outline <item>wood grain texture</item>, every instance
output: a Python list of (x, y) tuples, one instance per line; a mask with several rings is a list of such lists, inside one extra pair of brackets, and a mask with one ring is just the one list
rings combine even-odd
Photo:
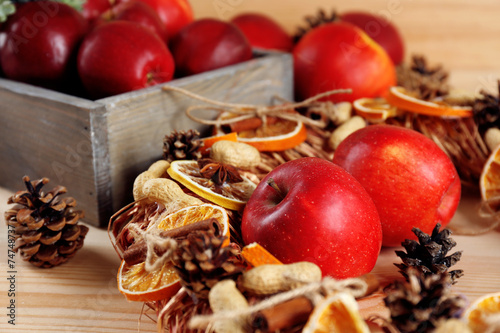
[[(106, 147), (103, 143), (102, 134), (106, 129), (102, 120), (96, 120), (104, 114), (104, 108), (93, 102), (48, 90), (6, 80), (0, 78), (0, 121), (2, 128), (0, 132), (0, 155), (2, 159), (0, 166), (0, 185), (12, 189), (17, 189), (22, 185), (22, 176), (27, 175), (34, 179), (48, 177), (52, 182), (47, 186), (65, 185), (70, 193), (76, 198), (80, 206), (86, 210), (88, 221), (99, 221), (100, 207), (110, 200), (100, 193), (98, 184), (108, 184), (102, 178), (106, 173), (106, 163), (94, 163), (96, 158), (94, 154), (96, 145)], [(100, 162), (105, 157), (99, 156)]]
[[(84, 246), (73, 259), (62, 265), (51, 269), (39, 269), (23, 261), (16, 255), (16, 280), (15, 285), (16, 327), (9, 325), (5, 315), (0, 318), (0, 331), (5, 332), (118, 332), (156, 332), (156, 327), (152, 319), (142, 315), (142, 303), (128, 302), (118, 291), (116, 283), (116, 274), (120, 263), (117, 255), (112, 247), (106, 231), (89, 225), (90, 231), (86, 237)], [(464, 270), (465, 274), (453, 288), (455, 292), (465, 295), (470, 302), (487, 293), (500, 292), (500, 232), (495, 231), (479, 236), (469, 236), (451, 235), (457, 242), (457, 246), (452, 250), (464, 252), (462, 258), (455, 268)], [(383, 285), (400, 276), (393, 263), (400, 262), (394, 251), (399, 248), (383, 248), (373, 272)], [(7, 260), (7, 229), (4, 223), (0, 223), (0, 302), (4, 314), (10, 300), (6, 292), (9, 288)], [(474, 195), (465, 197), (451, 225), (464, 224), (475, 228), (478, 218), (472, 208), (478, 203), (478, 197)], [(387, 314), (382, 305), (382, 296), (378, 294), (361, 302), (362, 313), (367, 316), (374, 313)], [(7, 208), (6, 201), (11, 192), (0, 188), (0, 212)], [(155, 315), (149, 310), (146, 314)]]

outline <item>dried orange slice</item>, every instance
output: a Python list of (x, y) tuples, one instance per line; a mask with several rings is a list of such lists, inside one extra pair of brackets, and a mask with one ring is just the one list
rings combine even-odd
[[(172, 265), (171, 261), (166, 261), (156, 270), (148, 271), (145, 262), (132, 265), (128, 265), (123, 259), (117, 276), (118, 288), (121, 293), (130, 301), (154, 301), (171, 298), (180, 288), (179, 278)], [(217, 219), (222, 228), (221, 233), (227, 237), (224, 245), (229, 244), (229, 220), (226, 210), (222, 207), (210, 204), (202, 204), (202, 205), (186, 207), (161, 219), (149, 226), (146, 232), (151, 234), (160, 230), (170, 230), (182, 226), (211, 218)]]
[(356, 113), (372, 123), (381, 122), (385, 121), (388, 118), (393, 117), (397, 115), (397, 108), (389, 104), (385, 99), (381, 98), (361, 98), (353, 101), (353, 107)]
[(255, 267), (266, 264), (282, 264), (282, 262), (280, 261), (270, 253), (263, 247), (259, 243), (255, 242), (242, 247), (241, 254), (249, 264), (250, 263), (253, 267)]
[(243, 181), (235, 183), (225, 183), (221, 185), (217, 185), (210, 179), (203, 177), (200, 173), (200, 169), (196, 161), (188, 160), (178, 160), (172, 162), (167, 172), (173, 179), (178, 181), (190, 190), (202, 197), (214, 203), (231, 210), (239, 210), (243, 208), (253, 192), (256, 188), (256, 184), (242, 175)]
[(485, 295), (476, 300), (468, 309), (464, 316), (470, 329), (475, 333), (492, 332), (497, 330), (491, 330), (491, 326), (500, 324), (500, 292)]
[[(237, 125), (228, 130), (237, 132), (238, 136), (238, 141), (246, 143), (253, 146), (260, 151), (281, 151), (293, 148), (306, 140), (307, 136), (307, 131), (305, 125), (300, 121), (289, 120), (270, 116), (266, 118), (265, 124), (260, 118), (251, 118), (237, 122)], [(226, 120), (237, 116), (227, 112), (220, 115), (219, 119)]]
[(211, 147), (215, 142), (223, 140), (235, 142), (238, 141), (238, 136), (236, 132), (229, 132), (231, 133), (211, 136), (203, 138), (202, 137), (203, 146), (198, 150), (200, 151), (202, 155), (208, 155)]
[(479, 182), (481, 195), (483, 200), (486, 201), (496, 198), (500, 198), (500, 144), (491, 153), (484, 165), (482, 171)]
[(388, 93), (385, 97), (388, 103), (400, 109), (426, 115), (448, 117), (471, 117), (473, 114), (472, 108), (468, 106), (453, 106), (439, 100), (431, 101), (426, 101), (413, 96), (404, 88), (399, 86), (395, 86), (390, 88)]
[(361, 316), (355, 299), (351, 294), (344, 292), (338, 292), (327, 297), (318, 304), (315, 307), (301, 333), (370, 333), (368, 326)]

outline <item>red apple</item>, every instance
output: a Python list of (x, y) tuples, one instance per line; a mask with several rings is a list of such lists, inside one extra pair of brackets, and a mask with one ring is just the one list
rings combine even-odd
[(404, 44), (403, 39), (398, 29), (394, 24), (387, 20), (382, 16), (362, 11), (351, 11), (341, 14), (340, 19), (345, 22), (353, 24), (360, 28), (385, 49), (388, 54), (396, 66), (404, 60)]
[(243, 13), (231, 19), (231, 22), (239, 28), (248, 39), (252, 47), (273, 50), (278, 50), (286, 52), (292, 51), (293, 43), (292, 37), (284, 30), (284, 28), (271, 18), (265, 15), (258, 13)]
[[(380, 222), (376, 208), (364, 188), (346, 171), (329, 161), (313, 157), (307, 157), (284, 163), (272, 170), (258, 185), (245, 207), (242, 218), (241, 231), (245, 245), (256, 241), (284, 263), (307, 261), (315, 263), (322, 269), (323, 274), (339, 278), (355, 277), (370, 272), (376, 263), (381, 246), (382, 235)], [(272, 178), (278, 188), (274, 188), (268, 184)]]
[(166, 41), (167, 34), (165, 26), (157, 14), (152, 7), (142, 1), (132, 0), (133, 1), (123, 2), (102, 13), (95, 23), (95, 27), (108, 22), (121, 20), (133, 22), (149, 29), (158, 35), (162, 40)]
[(172, 40), (171, 48), (177, 68), (179, 76), (183, 76), (196, 74), (234, 64), (251, 59), (252, 55), (251, 47), (248, 41), (241, 31), (233, 24), (215, 19), (207, 18), (194, 21), (180, 31), (178, 35)]
[[(165, 26), (167, 33), (167, 40), (169, 40), (175, 36), (180, 30), (194, 20), (194, 14), (191, 6), (188, 0), (140, 0), (151, 6), (158, 15)], [(125, 2), (130, 0), (117, 0), (117, 3)]]
[(353, 175), (365, 188), (372, 198), (378, 210), (383, 230), (383, 246), (398, 246), (406, 239), (417, 239), (411, 230), (416, 227), (429, 234), (438, 222), (444, 227), (449, 223), (459, 204), (461, 189), (460, 179), (451, 160), (433, 141), (417, 131), (390, 125), (371, 125), (355, 132), (342, 141), (334, 153), (333, 161)]
[(78, 55), (78, 71), (86, 89), (93, 98), (100, 98), (143, 88), (171, 80), (174, 70), (174, 63), (170, 52), (163, 41), (155, 34), (146, 28), (127, 21), (116, 21), (99, 26), (86, 36), (80, 48)]
[(396, 84), (396, 73), (394, 64), (387, 54), (384, 49), (359, 28), (348, 23), (336, 22), (322, 25), (312, 30), (302, 37), (293, 50), (294, 63), (295, 87), (298, 99), (305, 99), (326, 91), (337, 89), (352, 89), (352, 93), (332, 95), (326, 99), (336, 102), (341, 101), (353, 101), (362, 97), (376, 97), (384, 95), (388, 88)]
[(44, 0), (26, 3), (18, 6), (16, 13), (10, 16), (6, 24), (5, 31), (6, 37), (4, 46), (1, 51), (1, 61), (6, 77), (15, 80), (58, 90), (64, 90), (78, 80), (76, 73), (76, 57), (77, 49), (84, 35), (87, 31), (87, 22), (78, 11), (62, 3)]
[(114, 0), (87, 0), (83, 3), (81, 12), (84, 18), (90, 22), (92, 22), (97, 18), (104, 12), (108, 10), (112, 7)]

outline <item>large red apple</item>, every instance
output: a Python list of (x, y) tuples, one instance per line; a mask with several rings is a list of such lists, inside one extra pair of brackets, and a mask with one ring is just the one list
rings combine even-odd
[(143, 88), (171, 80), (174, 72), (174, 63), (170, 52), (163, 41), (155, 34), (146, 28), (127, 21), (115, 21), (99, 26), (87, 35), (80, 48), (78, 56), (78, 71), (85, 87), (92, 98), (101, 98)]
[(363, 11), (349, 11), (341, 14), (340, 19), (345, 22), (353, 24), (359, 27), (380, 45), (384, 48), (394, 63), (396, 65), (400, 64), (404, 59), (405, 48), (403, 39), (398, 29), (394, 24), (383, 17), (378, 15)]
[(235, 64), (252, 58), (252, 52), (251, 47), (247, 39), (239, 29), (234, 24), (216, 19), (208, 18), (197, 20), (183, 28), (170, 44), (177, 68), (177, 72), (178, 76), (184, 76), (196, 74)]
[(271, 18), (261, 13), (242, 13), (231, 19), (231, 22), (239, 28), (247, 38), (252, 46), (251, 47), (274, 50), (279, 50), (285, 52), (290, 52), (293, 46), (293, 42), (292, 38), (284, 29), (284, 28)]
[(294, 82), (298, 99), (305, 99), (326, 91), (338, 89), (352, 89), (352, 94), (342, 94), (332, 95), (326, 99), (336, 102), (341, 101), (352, 101), (364, 97), (376, 97), (384, 95), (390, 87), (396, 84), (396, 73), (394, 64), (384, 49), (359, 28), (351, 24), (343, 22), (335, 22), (322, 25), (310, 31), (300, 39), (293, 50), (294, 64)]
[(79, 12), (65, 4), (57, 2), (43, 0), (18, 5), (15, 13), (8, 19), (5, 29), (6, 38), (1, 51), (1, 61), (6, 77), (14, 80), (59, 90), (65, 90), (79, 79), (76, 74), (76, 55), (78, 47), (87, 30), (87, 22)]
[(355, 132), (342, 141), (334, 153), (333, 161), (353, 175), (365, 188), (372, 198), (378, 210), (383, 230), (383, 246), (398, 246), (406, 239), (416, 239), (411, 228), (416, 227), (429, 234), (437, 223), (446, 226), (453, 216), (459, 204), (461, 189), (460, 179), (450, 158), (431, 140), (417, 131), (390, 125), (371, 125)]
[[(313, 157), (307, 157), (285, 163), (272, 170), (258, 185), (245, 207), (242, 218), (241, 231), (245, 244), (257, 242), (284, 263), (307, 261), (315, 263), (322, 269), (323, 274), (339, 278), (355, 277), (370, 272), (376, 263), (381, 246), (382, 235), (380, 222), (376, 208), (364, 188), (346, 171), (329, 161)], [(277, 188), (268, 185), (272, 178)]]

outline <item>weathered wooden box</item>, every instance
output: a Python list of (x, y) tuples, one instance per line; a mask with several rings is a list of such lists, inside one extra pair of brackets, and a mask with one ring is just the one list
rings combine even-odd
[[(0, 158), (0, 186), (13, 190), (23, 189), (22, 177), (28, 174), (32, 180), (42, 177), (51, 178), (47, 190), (58, 184), (66, 186), (69, 194), (77, 199), (79, 209), (85, 210), (86, 216), (84, 221), (95, 226), (105, 226), (113, 213), (131, 201), (131, 190), (134, 178), (162, 155), (163, 138), (173, 130), (196, 128), (203, 132), (203, 126), (188, 119), (184, 110), (189, 106), (201, 103), (178, 93), (162, 91), (162, 85), (94, 101), (88, 100), (0, 78)], [(266, 53), (244, 63), (172, 81), (167, 84), (186, 89), (197, 94), (220, 101), (256, 104), (269, 104), (275, 95), (292, 100), (292, 57), (287, 53)]]

